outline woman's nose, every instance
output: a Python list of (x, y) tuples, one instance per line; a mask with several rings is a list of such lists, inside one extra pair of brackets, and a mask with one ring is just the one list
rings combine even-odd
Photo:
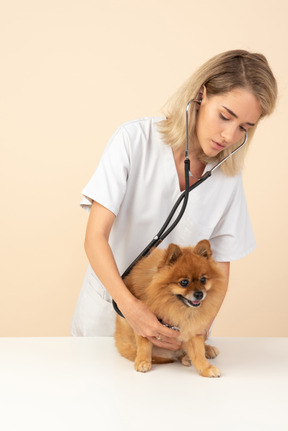
[(226, 128), (222, 130), (221, 136), (225, 142), (225, 143), (229, 145), (232, 144), (237, 141), (237, 139), (235, 127), (226, 127)]

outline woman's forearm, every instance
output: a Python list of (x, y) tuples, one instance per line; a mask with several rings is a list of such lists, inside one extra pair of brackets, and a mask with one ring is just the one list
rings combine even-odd
[(88, 259), (93, 270), (103, 285), (118, 305), (121, 311), (125, 307), (131, 303), (135, 303), (136, 299), (127, 288), (120, 275), (114, 257), (113, 253), (108, 242), (111, 229), (115, 219), (115, 215), (106, 208), (96, 202), (93, 202), (88, 221), (84, 246)]
[(127, 303), (135, 301), (135, 297), (129, 291), (123, 281), (118, 270), (112, 251), (105, 236), (100, 233), (95, 233), (91, 236), (86, 236), (85, 243), (85, 249), (88, 259), (93, 270), (101, 282), (118, 305), (120, 309), (126, 306)]

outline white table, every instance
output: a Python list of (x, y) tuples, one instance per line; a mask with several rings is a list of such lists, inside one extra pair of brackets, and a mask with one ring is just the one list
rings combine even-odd
[(273, 430), (277, 431), (288, 430), (288, 338), (213, 338), (209, 341), (220, 349), (221, 353), (213, 362), (222, 370), (222, 378), (214, 379), (200, 377), (193, 368), (187, 368), (177, 363), (165, 365), (155, 365), (149, 373), (144, 374), (134, 371), (132, 363), (118, 355), (112, 338), (0, 338), (0, 427), (1, 431), (35, 430), (39, 431), (94, 430), (164, 431), (189, 430), (222, 430), (236, 431)]

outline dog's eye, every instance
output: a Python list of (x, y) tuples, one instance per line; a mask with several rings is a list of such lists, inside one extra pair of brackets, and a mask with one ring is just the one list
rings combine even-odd
[(187, 287), (189, 284), (189, 280), (188, 279), (184, 279), (179, 282), (179, 283), (181, 287)]
[(200, 283), (204, 285), (206, 284), (207, 278), (204, 276), (203, 275), (200, 279)]

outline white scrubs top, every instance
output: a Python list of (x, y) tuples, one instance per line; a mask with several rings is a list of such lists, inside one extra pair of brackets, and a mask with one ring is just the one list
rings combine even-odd
[[(157, 128), (157, 123), (164, 118), (145, 118), (123, 124), (110, 139), (97, 168), (91, 179), (82, 192), (83, 196), (81, 206), (89, 211), (93, 200), (97, 202), (117, 215), (108, 239), (121, 275), (158, 232), (181, 193), (179, 186), (179, 181), (171, 147), (165, 144)], [(169, 234), (159, 247), (166, 248), (171, 241), (182, 246), (192, 246), (202, 239), (209, 239), (213, 252), (213, 256), (216, 261), (230, 261), (238, 259), (250, 253), (256, 246), (247, 209), (241, 175), (226, 177), (219, 168), (202, 184), (190, 192), (187, 208), (181, 220), (174, 230)], [(110, 296), (89, 265), (82, 287), (76, 307), (71, 327), (71, 334), (77, 336), (112, 336), (114, 331), (115, 315)], [(206, 171), (212, 167), (208, 165)]]

